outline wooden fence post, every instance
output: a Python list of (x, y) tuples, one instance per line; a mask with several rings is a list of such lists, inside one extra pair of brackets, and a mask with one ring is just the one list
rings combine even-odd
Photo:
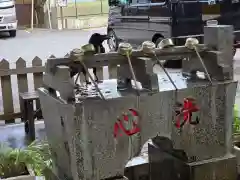
[[(4, 115), (8, 115), (6, 116), (11, 118), (7, 119), (6, 123), (15, 123), (15, 120), (10, 117), (13, 113), (14, 114), (13, 100), (12, 91), (11, 83), (11, 79), (10, 75), (5, 76), (1, 76), (1, 73), (0, 75), (1, 81), (2, 95), (3, 101), (3, 105)], [(0, 69), (8, 71), (9, 69), (9, 62), (7, 60), (3, 59), (0, 63)]]
[[(42, 86), (43, 80), (43, 72), (36, 72), (38, 73), (33, 73), (34, 87), (35, 91), (36, 90), (40, 87)], [(38, 57), (37, 56), (33, 59), (32, 63), (32, 67), (41, 66), (42, 66), (42, 60)]]
[[(17, 74), (18, 91), (20, 93), (28, 92), (28, 83), (27, 74)], [(25, 68), (26, 66), (26, 61), (21, 58), (19, 58), (16, 62), (16, 69), (18, 69)], [(22, 104), (21, 103), (20, 97), (19, 96), (20, 110), (22, 113), (23, 111), (23, 109), (24, 105)], [(24, 121), (23, 117), (21, 117), (21, 120)]]
[(50, 55), (49, 58), (57, 58), (53, 55)]
[[(33, 73), (34, 89), (36, 90), (40, 87), (42, 86), (43, 82), (43, 72), (39, 72), (37, 73)], [(32, 67), (41, 66), (42, 66), (42, 60), (40, 58), (36, 56), (33, 60), (32, 63)], [(36, 107), (38, 110), (41, 106), (40, 107), (40, 102), (38, 99), (36, 102)]]

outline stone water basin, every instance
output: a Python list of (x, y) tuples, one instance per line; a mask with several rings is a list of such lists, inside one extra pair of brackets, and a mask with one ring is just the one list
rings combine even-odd
[[(135, 85), (133, 80), (132, 83), (133, 89), (131, 90), (119, 91), (117, 89), (117, 80), (115, 79), (111, 79), (109, 80), (103, 80), (102, 82), (98, 83), (98, 86), (101, 92), (104, 96), (104, 98), (108, 99), (117, 98), (123, 96), (132, 92), (133, 95), (136, 95), (135, 90), (136, 90)], [(178, 90), (188, 87), (190, 87), (202, 85), (209, 85), (209, 81), (201, 78), (192, 80), (189, 78), (191, 77), (183, 76), (181, 70), (174, 70), (168, 69), (169, 76), (170, 76)], [(93, 84), (91, 85), (86, 86), (88, 87), (83, 87), (79, 88), (82, 90), (76, 90), (76, 99), (77, 101), (85, 98), (99, 98), (99, 94), (97, 90)], [(166, 74), (161, 70), (157, 70), (158, 79), (159, 87), (159, 92), (164, 91), (176, 90), (174, 86), (171, 82)], [(139, 87), (141, 92), (151, 92), (147, 89), (142, 88), (140, 83), (138, 81), (138, 89)], [(202, 76), (202, 74), (199, 75)]]

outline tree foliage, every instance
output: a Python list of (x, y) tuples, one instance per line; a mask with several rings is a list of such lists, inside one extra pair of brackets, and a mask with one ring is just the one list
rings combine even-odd
[(233, 132), (236, 133), (240, 133), (240, 121), (238, 108), (236, 104), (234, 106), (234, 113), (233, 128)]

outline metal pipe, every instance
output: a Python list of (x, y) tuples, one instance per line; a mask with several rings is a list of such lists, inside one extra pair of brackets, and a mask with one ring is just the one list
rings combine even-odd
[(33, 30), (34, 18), (34, 0), (32, 0), (31, 9), (31, 30)]

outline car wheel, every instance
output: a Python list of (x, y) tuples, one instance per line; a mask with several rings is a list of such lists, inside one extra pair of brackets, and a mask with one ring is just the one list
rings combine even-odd
[(109, 47), (109, 50), (112, 51), (117, 51), (118, 47), (119, 44), (118, 39), (114, 31), (112, 30), (111, 29), (108, 33), (109, 38), (107, 42)]
[(16, 37), (16, 30), (11, 30), (13, 31), (9, 31), (10, 38), (11, 37)]

